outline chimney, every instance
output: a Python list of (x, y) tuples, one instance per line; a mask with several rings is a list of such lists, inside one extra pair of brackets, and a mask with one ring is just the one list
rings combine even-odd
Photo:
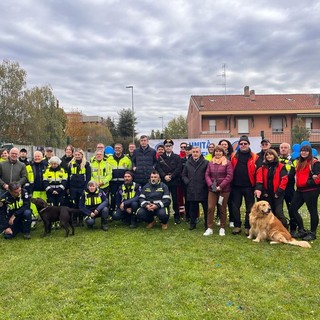
[(250, 93), (249, 95), (249, 86), (245, 86), (244, 89), (244, 95), (245, 97), (249, 97)]
[(250, 90), (250, 99), (251, 101), (255, 101), (256, 100), (255, 95), (255, 90)]
[(318, 106), (320, 105), (320, 94), (316, 94), (315, 96), (314, 94), (315, 101), (315, 105)]

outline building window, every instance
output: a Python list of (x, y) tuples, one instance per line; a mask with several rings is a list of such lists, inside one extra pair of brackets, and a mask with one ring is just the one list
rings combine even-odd
[(283, 119), (281, 118), (271, 118), (271, 122), (272, 132), (274, 133), (278, 133), (276, 132), (282, 133), (283, 131)]
[(312, 128), (312, 118), (307, 118), (305, 119), (306, 125), (306, 129), (311, 130)]
[(212, 133), (216, 132), (216, 120), (209, 120), (209, 132), (214, 132)]
[(249, 119), (237, 119), (238, 125), (238, 133), (241, 134), (245, 134), (249, 133)]

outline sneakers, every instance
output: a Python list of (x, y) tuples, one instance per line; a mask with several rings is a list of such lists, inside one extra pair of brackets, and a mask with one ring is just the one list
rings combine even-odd
[(241, 228), (239, 227), (235, 227), (232, 232), (233, 235), (237, 235), (241, 233)]
[(309, 232), (306, 236), (302, 238), (302, 240), (307, 241), (311, 241), (316, 239), (316, 234), (312, 232)]
[(210, 228), (209, 228), (202, 234), (205, 236), (209, 236), (213, 234), (213, 230)]
[(229, 227), (232, 228), (234, 228), (234, 222), (230, 221), (229, 223)]
[(225, 236), (225, 229), (224, 228), (220, 228), (219, 232), (219, 236)]
[(162, 224), (162, 230), (167, 230), (168, 227), (167, 224)]
[(294, 238), (303, 238), (307, 236), (308, 235), (306, 231), (303, 229), (299, 229), (301, 230), (291, 232), (291, 236)]
[(146, 228), (149, 229), (153, 228), (155, 224), (155, 221), (152, 221), (152, 222), (148, 224)]

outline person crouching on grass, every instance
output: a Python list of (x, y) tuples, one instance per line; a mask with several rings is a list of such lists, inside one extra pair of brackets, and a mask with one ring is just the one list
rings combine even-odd
[(109, 214), (108, 204), (108, 200), (105, 193), (100, 189), (99, 190), (98, 184), (94, 181), (89, 181), (89, 182), (80, 199), (79, 208), (83, 213), (86, 217), (85, 216), (85, 221), (88, 227), (92, 228), (95, 223), (95, 218), (101, 217), (101, 229), (104, 231), (108, 231), (107, 218)]
[(4, 239), (11, 239), (17, 235), (20, 231), (24, 234), (24, 239), (28, 240), (31, 239), (30, 234), (31, 225), (32, 217), (30, 206), (30, 198), (28, 194), (27, 190), (21, 188), (20, 183), (16, 182), (11, 182), (8, 186), (8, 191), (4, 193), (1, 197), (0, 201), (1, 231), (4, 231)]
[(171, 202), (169, 189), (168, 189), (167, 185), (161, 182), (159, 173), (155, 170), (150, 173), (150, 180), (142, 189), (139, 199), (141, 208), (138, 209), (137, 213), (137, 217), (139, 220), (147, 222), (147, 228), (151, 229), (155, 224), (154, 216), (158, 217), (162, 225), (162, 229), (165, 230), (167, 229), (167, 223), (169, 219), (169, 207)]

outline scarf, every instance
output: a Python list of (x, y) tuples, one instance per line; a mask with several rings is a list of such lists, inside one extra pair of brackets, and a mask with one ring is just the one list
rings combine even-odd
[(224, 156), (220, 157), (222, 158), (217, 158), (213, 157), (211, 161), (215, 164), (221, 165), (225, 166), (227, 163), (227, 158)]

